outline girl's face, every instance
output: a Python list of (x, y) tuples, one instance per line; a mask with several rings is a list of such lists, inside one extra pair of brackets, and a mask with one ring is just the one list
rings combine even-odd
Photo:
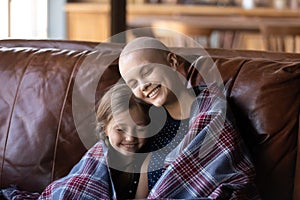
[(130, 110), (131, 117), (128, 116), (128, 112), (122, 112), (116, 116), (110, 121), (106, 127), (105, 132), (106, 136), (108, 136), (109, 142), (112, 147), (119, 152), (124, 155), (131, 155), (131, 154), (139, 151), (146, 142), (147, 132), (146, 127), (147, 123), (147, 119), (145, 114), (143, 110), (137, 106), (133, 106)]
[(146, 102), (155, 106), (162, 106), (167, 104), (171, 104), (176, 99), (171, 91), (176, 91), (176, 85), (178, 85), (178, 77), (176, 77), (176, 73), (172, 65), (168, 60), (166, 56), (164, 57), (161, 55), (155, 55), (155, 52), (151, 52), (154, 54), (149, 55), (149, 52), (146, 53), (142, 51), (139, 51), (128, 55), (120, 61), (120, 72), (123, 78), (127, 84), (132, 90), (135, 96), (140, 99)]

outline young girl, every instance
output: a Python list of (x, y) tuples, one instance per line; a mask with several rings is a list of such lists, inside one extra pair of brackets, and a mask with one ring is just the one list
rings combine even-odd
[(38, 199), (131, 199), (135, 198), (137, 188), (139, 183), (140, 175), (140, 169), (146, 154), (141, 153), (146, 143), (147, 131), (146, 126), (150, 121), (146, 105), (136, 101), (131, 91), (126, 84), (118, 83), (105, 93), (100, 102), (97, 113), (97, 125), (101, 140), (92, 147), (66, 177), (55, 181), (46, 188)]
[(112, 88), (103, 96), (99, 105), (97, 113), (98, 129), (100, 133), (100, 138), (104, 140), (109, 149), (107, 159), (108, 157), (108, 164), (110, 168), (111, 175), (118, 199), (134, 199), (140, 178), (140, 169), (146, 154), (142, 154), (146, 145), (147, 131), (146, 126), (150, 121), (147, 111), (147, 107), (146, 105), (136, 101), (131, 91), (126, 84), (117, 84)]

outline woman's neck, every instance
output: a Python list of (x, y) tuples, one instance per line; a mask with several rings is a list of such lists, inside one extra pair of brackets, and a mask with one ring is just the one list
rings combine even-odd
[(168, 112), (172, 118), (182, 120), (182, 119), (186, 119), (190, 117), (190, 109), (192, 104), (195, 100), (195, 95), (189, 90), (184, 88), (178, 97), (175, 97), (175, 94), (174, 97), (174, 101), (167, 103), (169, 104), (164, 105), (165, 108)]

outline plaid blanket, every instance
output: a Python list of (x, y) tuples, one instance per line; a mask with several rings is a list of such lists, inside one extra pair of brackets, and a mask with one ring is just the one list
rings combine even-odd
[(247, 150), (235, 125), (224, 95), (214, 84), (208, 87), (198, 87), (195, 91), (197, 99), (192, 106), (191, 111), (189, 131), (179, 145), (166, 157), (165, 162), (166, 169), (148, 196), (149, 199), (159, 199), (163, 198), (180, 199), (243, 199), (260, 199), (257, 189), (254, 183), (255, 175), (255, 171)]
[(99, 141), (85, 154), (78, 164), (74, 166), (70, 173), (65, 177), (56, 181), (51, 184), (44, 190), (39, 199), (54, 199), (52, 200), (61, 199), (116, 199), (115, 195), (116, 196), (112, 186), (111, 177), (107, 165), (106, 166), (107, 161), (106, 157), (107, 151), (105, 144), (101, 141)]
[[(199, 87), (196, 91), (197, 99), (194, 103), (191, 110), (192, 111), (189, 123), (190, 129), (178, 146), (168, 154), (165, 160), (164, 172), (150, 192), (147, 199), (215, 199), (219, 200), (224, 199), (260, 199), (254, 183), (255, 174), (254, 167), (250, 159), (246, 148), (229, 114), (225, 98), (216, 87), (203, 88)], [(98, 142), (95, 146), (91, 148), (67, 176), (50, 184), (38, 198), (41, 199), (117, 199), (111, 179), (110, 172), (106, 164), (106, 156), (107, 150), (102, 142)]]
[(49, 185), (45, 189), (42, 194), (32, 193), (27, 192), (19, 190), (15, 186), (2, 190), (3, 198), (6, 199), (18, 200), (41, 199), (51, 199), (55, 200), (62, 199), (117, 199), (111, 183), (111, 179), (109, 171), (106, 164), (107, 160), (106, 161), (107, 148), (103, 141), (99, 141), (85, 154), (79, 162), (75, 165), (67, 176), (53, 182)]

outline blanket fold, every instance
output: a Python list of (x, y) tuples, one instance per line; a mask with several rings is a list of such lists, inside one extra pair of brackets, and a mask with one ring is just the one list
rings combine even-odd
[[(258, 192), (254, 183), (255, 175), (255, 171), (249, 155), (240, 135), (230, 116), (230, 112), (225, 100), (221, 95), (219, 90), (212, 87), (200, 88), (196, 89), (197, 100), (193, 105), (189, 123), (189, 130), (177, 147), (173, 150), (166, 157), (163, 173), (150, 192), (147, 199), (202, 199), (231, 200), (238, 199), (245, 200), (249, 199), (253, 200), (260, 199)], [(106, 158), (107, 149), (104, 143), (100, 141), (92, 147), (66, 177), (55, 181), (49, 185), (39, 197), (40, 200), (75, 199), (117, 199)]]

